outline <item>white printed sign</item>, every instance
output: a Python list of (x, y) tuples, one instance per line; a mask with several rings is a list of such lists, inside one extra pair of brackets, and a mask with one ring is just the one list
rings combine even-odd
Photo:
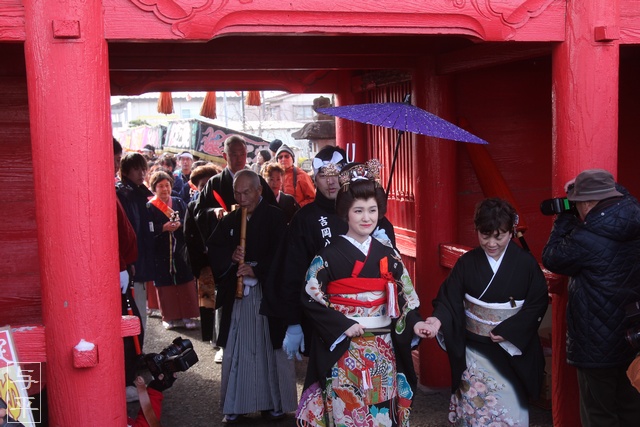
[[(35, 424), (31, 409), (31, 398), (28, 394), (28, 390), (40, 381), (41, 369), (33, 369), (25, 370), (21, 369), (9, 326), (0, 328), (0, 329), (0, 397), (2, 401), (0, 401), (0, 426), (16, 426), (20, 424), (27, 426), (34, 426)], [(40, 367), (39, 362), (34, 365)], [(29, 366), (35, 366), (30, 363)], [(1, 412), (5, 412), (4, 416)]]

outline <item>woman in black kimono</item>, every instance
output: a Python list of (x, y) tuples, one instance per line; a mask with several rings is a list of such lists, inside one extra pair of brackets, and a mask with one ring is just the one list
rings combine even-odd
[(515, 209), (506, 201), (496, 198), (483, 200), (476, 209), (474, 221), (480, 246), (462, 255), (440, 289), (434, 304), (433, 316), (426, 319), (429, 338), (436, 337), (447, 350), (452, 372), (452, 393), (449, 420), (455, 426), (497, 425), (528, 426), (528, 398), (538, 398), (543, 375), (544, 359), (538, 335), (538, 328), (548, 306), (546, 281), (538, 264), (532, 255), (511, 241), (517, 220)]
[(408, 425), (410, 408), (417, 381), (412, 362), (411, 349), (424, 334), (426, 326), (418, 312), (419, 300), (399, 254), (395, 251), (384, 234), (377, 237), (370, 236), (386, 209), (386, 199), (383, 190), (377, 182), (379, 163), (372, 161), (345, 169), (340, 174), (340, 188), (336, 201), (336, 213), (347, 221), (349, 228), (347, 234), (335, 239), (314, 258), (307, 273), (307, 283), (302, 298), (305, 312), (312, 321), (314, 332), (311, 342), (310, 356), (305, 386), (296, 415), (299, 426), (364, 425), (389, 426)]
[(155, 253), (154, 259), (155, 265), (155, 284), (164, 326), (167, 330), (179, 326), (183, 326), (188, 329), (197, 329), (197, 323), (195, 319), (199, 314), (197, 296), (194, 278), (187, 261), (184, 236), (182, 225), (186, 211), (186, 205), (180, 197), (171, 197), (171, 190), (173, 183), (173, 176), (163, 171), (157, 171), (150, 177), (150, 184), (155, 196), (148, 201), (147, 205), (152, 223), (150, 227), (154, 235)]

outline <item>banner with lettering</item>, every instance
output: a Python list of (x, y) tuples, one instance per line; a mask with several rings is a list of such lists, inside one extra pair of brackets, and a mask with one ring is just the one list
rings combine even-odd
[(21, 369), (16, 350), (12, 337), (10, 326), (0, 327), (0, 415), (4, 414), (0, 420), (0, 426), (5, 426), (9, 427), (21, 424), (25, 426), (34, 426), (35, 424), (31, 409), (31, 402), (28, 391), (31, 386), (39, 381), (39, 379)]

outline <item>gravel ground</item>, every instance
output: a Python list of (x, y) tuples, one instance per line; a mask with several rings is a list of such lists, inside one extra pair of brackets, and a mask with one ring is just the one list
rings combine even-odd
[[(190, 339), (200, 361), (187, 371), (178, 374), (178, 378), (172, 387), (165, 391), (161, 421), (163, 427), (196, 427), (223, 426), (219, 402), (219, 395), (221, 366), (212, 362), (215, 351), (210, 344), (201, 341), (199, 329), (190, 331), (183, 329), (167, 331), (162, 327), (160, 318), (150, 317), (147, 322), (147, 329), (144, 348), (147, 353), (159, 352), (171, 343), (178, 336)], [(427, 392), (420, 389), (416, 394), (411, 420), (411, 427), (431, 427), (448, 426), (447, 418), (449, 397), (447, 390)], [(291, 413), (281, 421), (267, 421), (261, 418), (260, 414), (248, 414), (239, 425), (257, 427), (295, 427), (295, 421)], [(551, 410), (544, 410), (532, 405), (530, 413), (530, 427), (552, 427)], [(299, 393), (301, 392), (306, 368), (306, 360), (296, 363)], [(138, 403), (129, 403), (128, 410), (130, 415), (135, 415), (139, 407)]]

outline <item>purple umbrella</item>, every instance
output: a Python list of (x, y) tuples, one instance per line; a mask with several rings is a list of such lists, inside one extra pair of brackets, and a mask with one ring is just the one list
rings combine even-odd
[(435, 115), (408, 103), (400, 102), (391, 103), (375, 103), (323, 108), (317, 108), (318, 112), (363, 123), (381, 126), (407, 132), (411, 132), (423, 135), (464, 142), (487, 144), (486, 141)]
[(464, 142), (483, 144), (488, 144), (486, 141), (443, 119), (418, 107), (411, 105), (407, 95), (406, 102), (374, 103), (322, 108), (316, 110), (321, 113), (351, 120), (362, 123), (376, 125), (399, 130), (387, 187), (387, 195), (390, 188), (401, 137), (404, 132), (411, 132), (428, 136)]

